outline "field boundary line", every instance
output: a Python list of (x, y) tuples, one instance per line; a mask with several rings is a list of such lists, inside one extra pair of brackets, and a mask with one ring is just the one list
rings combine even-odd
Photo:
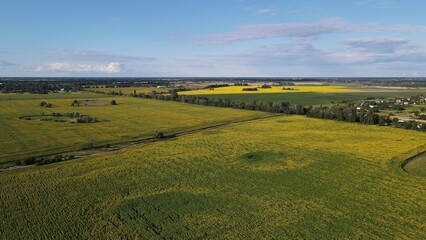
[(400, 155), (394, 157), (389, 160), (389, 164), (393, 166), (396, 166), (401, 169), (405, 172), (408, 173), (405, 168), (406, 165), (418, 156), (422, 154), (426, 153), (426, 144), (419, 146), (408, 151)]

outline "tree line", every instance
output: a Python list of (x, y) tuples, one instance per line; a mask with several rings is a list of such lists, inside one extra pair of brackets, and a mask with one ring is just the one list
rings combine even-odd
[(134, 93), (130, 94), (130, 96), (142, 98), (153, 99), (168, 101), (173, 101), (194, 104), (200, 105), (230, 108), (252, 110), (274, 113), (294, 114), (299, 115), (306, 115), (308, 108), (305, 107), (299, 104), (295, 104), (283, 101), (279, 102), (273, 102), (252, 101), (246, 102), (239, 100), (235, 100), (216, 98), (208, 98), (203, 96), (191, 95), (179, 95), (177, 92), (173, 91), (168, 95), (158, 94), (154, 92), (150, 93)]
[(175, 91), (171, 91), (171, 93), (167, 95), (161, 94), (155, 92), (147, 93), (131, 93), (130, 96), (135, 97), (168, 101), (174, 101), (207, 106), (224, 107), (228, 108), (252, 110), (274, 113), (281, 113), (291, 115), (306, 115), (307, 117), (318, 118), (372, 125), (391, 126), (407, 129), (426, 131), (426, 124), (413, 121), (401, 121), (397, 118), (392, 118), (389, 116), (382, 116), (376, 113), (376, 109), (364, 109), (358, 110), (355, 105), (335, 105), (330, 107), (326, 106), (312, 107), (311, 106), (307, 107), (299, 104), (290, 103), (285, 101), (276, 102), (264, 101), (254, 101), (245, 102), (240, 100), (236, 100), (216, 98), (208, 98), (203, 96), (191, 95), (180, 95)]

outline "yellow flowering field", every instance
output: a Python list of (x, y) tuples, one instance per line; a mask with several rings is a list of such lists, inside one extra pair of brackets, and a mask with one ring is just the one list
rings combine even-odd
[(209, 130), (169, 140), (148, 144), (118, 152), (26, 169), (0, 173), (0, 229), (4, 239), (40, 238), (75, 239), (195, 239), (379, 239), (426, 239), (426, 179), (407, 174), (391, 161), (398, 157), (426, 150), (426, 133), (385, 127), (363, 125), (295, 116), (283, 116)]
[[(269, 115), (262, 112), (207, 107), (174, 102), (168, 102), (136, 98), (100, 95), (96, 98), (82, 98), (77, 94), (71, 98), (67, 94), (65, 99), (56, 94), (54, 99), (47, 95), (36, 95), (31, 99), (31, 94), (27, 94), (25, 99), (0, 99), (0, 163), (21, 159), (27, 157), (58, 153), (76, 150), (83, 148), (88, 144), (98, 145), (125, 142), (152, 137), (155, 131), (160, 130), (166, 134), (224, 123), (260, 117)], [(46, 121), (39, 121), (40, 114), (49, 115), (54, 112), (61, 113), (77, 112), (83, 115), (99, 118), (99, 122), (93, 123), (77, 123)], [(39, 106), (42, 101), (51, 103), (54, 107), (48, 108)], [(71, 106), (74, 100), (81, 101), (80, 106)], [(117, 101), (117, 105), (109, 104), (113, 99)], [(31, 118), (19, 118), (27, 115)], [(91, 103), (85, 107), (85, 102)]]

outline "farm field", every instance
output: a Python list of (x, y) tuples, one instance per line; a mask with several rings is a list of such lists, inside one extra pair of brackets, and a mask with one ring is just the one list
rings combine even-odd
[(0, 101), (15, 100), (22, 100), (43, 99), (59, 99), (57, 98), (64, 99), (86, 98), (97, 98), (104, 97), (102, 95), (90, 92), (84, 91), (79, 91), (81, 92), (67, 93), (60, 93), (38, 94), (32, 94), (26, 93), (20, 94), (10, 93), (4, 94), (0, 93)]
[(170, 89), (165, 88), (147, 87), (118, 87), (114, 88), (89, 88), (86, 90), (95, 91), (101, 91), (107, 93), (110, 91), (118, 92), (122, 92), (124, 94), (128, 95), (135, 92), (133, 91), (135, 91), (138, 93), (151, 93), (152, 91), (161, 92), (166, 92)]
[(284, 116), (242, 124), (223, 127), (173, 139), (149, 144), (118, 152), (33, 168), (0, 173), (1, 232), (3, 239), (31, 239), (45, 237), (61, 239), (115, 239), (122, 238), (155, 239), (159, 238), (174, 239), (202, 238), (213, 239), (272, 239), (276, 238), (323, 239), (426, 239), (426, 179), (407, 174), (392, 161), (403, 161), (398, 157), (417, 153), (426, 150), (426, 133), (385, 127), (371, 126), (294, 116)]
[(418, 156), (417, 156), (407, 163), (404, 167), (405, 170), (411, 174), (415, 175), (420, 176), (426, 177), (426, 152), (422, 154)]
[(342, 102), (343, 101), (354, 101), (361, 100), (369, 98), (378, 98), (403, 97), (412, 96), (417, 94), (422, 93), (426, 95), (426, 90), (421, 90), (417, 92), (406, 92), (402, 91), (398, 92), (361, 92), (339, 93), (328, 93), (310, 92), (272, 93), (264, 93), (242, 94), (212, 94), (202, 95), (211, 98), (218, 98), (236, 100), (241, 100), (245, 102), (254, 101), (269, 101), (273, 102), (284, 101), (301, 104), (306, 106), (313, 105), (323, 105)]
[[(167, 134), (219, 124), (267, 116), (268, 114), (260, 112), (218, 108), (210, 108), (202, 106), (135, 98), (114, 96), (106, 97), (100, 94), (96, 94), (97, 98), (86, 98), (86, 93), (78, 95), (67, 96), (63, 98), (53, 98), (49, 95), (36, 96), (26, 95), (15, 95), (26, 99), (0, 100), (0, 158), (0, 162), (4, 163), (28, 157), (59, 153), (81, 149), (90, 144), (97, 146), (99, 145), (133, 141), (152, 137), (155, 131), (160, 130)], [(73, 112), (77, 112), (82, 115), (87, 115), (93, 118), (97, 118), (100, 122), (90, 123), (55, 122), (54, 120), (66, 120), (53, 117), (48, 117), (54, 112), (62, 114)], [(53, 104), (52, 108), (40, 107), (41, 100)], [(80, 107), (70, 106), (75, 99), (81, 101)], [(114, 106), (110, 104), (113, 98), (119, 104)], [(40, 121), (41, 118), (52, 118), (52, 121)], [(87, 107), (84, 103), (90, 103)]]
[[(294, 92), (301, 93), (311, 92), (324, 93), (342, 93), (363, 92), (363, 90), (355, 88), (351, 88), (346, 86), (273, 86), (269, 88), (261, 88), (261, 86), (228, 86), (226, 87), (218, 87), (211, 90), (209, 89), (204, 89), (180, 92), (180, 94), (185, 95), (204, 95), (209, 94), (207, 95), (218, 94), (251, 94), (274, 93), (296, 93)], [(257, 87), (257, 91), (243, 91), (244, 88), (254, 88)], [(290, 88), (293, 90), (285, 90), (282, 88)]]

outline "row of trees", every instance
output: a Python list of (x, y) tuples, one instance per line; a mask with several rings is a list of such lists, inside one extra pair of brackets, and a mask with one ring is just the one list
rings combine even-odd
[(249, 88), (243, 88), (242, 91), (258, 91), (258, 88), (256, 87), (253, 87)]
[(407, 121), (403, 122), (396, 118), (392, 118), (389, 116), (380, 116), (375, 109), (365, 109), (357, 110), (356, 105), (337, 105), (329, 107), (325, 106), (315, 107), (305, 107), (299, 104), (294, 104), (287, 102), (272, 102), (268, 101), (264, 102), (258, 101), (252, 101), (246, 102), (239, 100), (235, 100), (216, 98), (211, 99), (206, 97), (193, 95), (180, 95), (175, 91), (173, 91), (168, 95), (159, 94), (154, 92), (146, 94), (147, 93), (132, 93), (130, 96), (144, 98), (150, 98), (159, 100), (174, 101), (202, 105), (220, 107), (225, 107), (239, 109), (254, 110), (275, 113), (279, 113), (301, 115), (305, 115), (309, 117), (326, 119), (374, 125), (391, 126), (408, 129), (426, 131), (426, 124), (413, 121)]
[(16, 162), (16, 165), (24, 165), (22, 166), (31, 165), (42, 165), (59, 162), (67, 160), (71, 160), (75, 158), (73, 155), (68, 156), (56, 155), (58, 156), (42, 157), (29, 157), (20, 161)]
[(152, 93), (147, 94), (143, 93), (135, 94), (131, 94), (132, 97), (149, 98), (160, 100), (173, 101), (209, 106), (222, 107), (240, 109), (254, 110), (275, 113), (295, 114), (300, 115), (304, 115), (307, 113), (308, 109), (303, 106), (299, 104), (292, 104), (288, 102), (274, 102), (266, 101), (268, 102), (252, 101), (246, 102), (239, 100), (235, 100), (216, 98), (212, 99), (201, 96), (191, 95), (179, 95), (174, 90), (171, 94), (167, 95)]
[(356, 106), (341, 106), (337, 105), (331, 107), (323, 106), (311, 108), (307, 113), (307, 116), (310, 117), (328, 119), (341, 121), (352, 122), (357, 122), (365, 124), (379, 124), (380, 116), (373, 111), (372, 109), (366, 110), (357, 111)]
[[(43, 112), (42, 111), (41, 116), (50, 116), (59, 118), (60, 117), (74, 118), (74, 122), (79, 123), (92, 123), (99, 122), (98, 118), (89, 116), (90, 115), (83, 115), (77, 112), (69, 112), (61, 114), (62, 113), (57, 112), (53, 112), (48, 115), (47, 115)], [(42, 118), (41, 120), (43, 121), (47, 121), (51, 120), (49, 118), (45, 119)], [(65, 120), (61, 122), (66, 122)]]
[(62, 80), (58, 78), (57, 80), (51, 80), (34, 78), (25, 80), (17, 78), (18, 79), (3, 81), (0, 78), (0, 93), (25, 93), (42, 94), (46, 94), (50, 92), (55, 92), (64, 91), (68, 92), (81, 90), (80, 82), (74, 81)]

